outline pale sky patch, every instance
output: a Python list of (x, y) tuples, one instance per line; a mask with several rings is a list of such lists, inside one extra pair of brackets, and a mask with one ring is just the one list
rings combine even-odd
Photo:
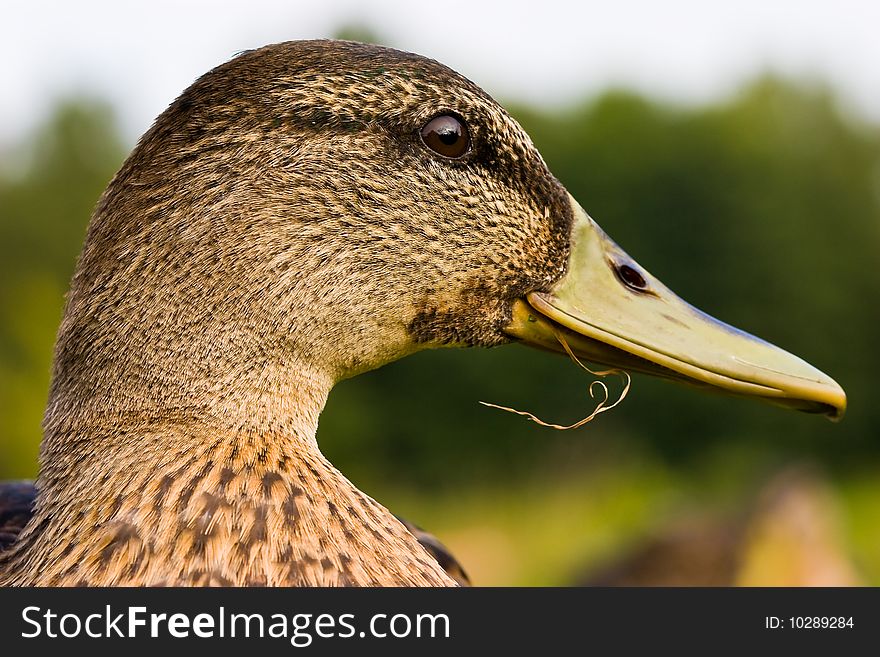
[(880, 120), (880, 3), (867, 1), (743, 0), (734, 3), (691, 0), (638, 1), (634, 0), (563, 2), (558, 0), (489, 2), (453, 0), (314, 0), (307, 3), (275, 0), (125, 2), (105, 0), (33, 1), (5, 3), (0, 30), (0, 142), (13, 141), (46, 114), (58, 97), (86, 93), (109, 99), (118, 110), (127, 138), (133, 141), (168, 103), (199, 75), (242, 50), (282, 40), (327, 37), (346, 24), (364, 24), (380, 35), (390, 45), (433, 57), (468, 76), (498, 98), (548, 104), (569, 103), (611, 86), (628, 87), (668, 100), (696, 104), (730, 93), (745, 81), (766, 70), (829, 83), (855, 111)]

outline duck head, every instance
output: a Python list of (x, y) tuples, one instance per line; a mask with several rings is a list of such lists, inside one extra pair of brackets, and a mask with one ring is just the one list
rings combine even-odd
[(832, 379), (795, 356), (713, 319), (685, 303), (613, 243), (552, 175), (526, 133), (508, 113), (472, 82), (435, 61), (390, 49), (347, 42), (313, 41), (284, 43), (245, 53), (200, 78), (161, 115), (114, 179), (95, 212), (74, 280), (58, 342), (50, 410), (90, 401), (109, 409), (160, 412), (185, 407), (218, 417), (238, 411), (254, 417), (267, 397), (281, 408), (292, 398), (313, 395), (317, 414), (331, 384), (422, 349), (443, 346), (493, 346), (515, 341), (561, 351), (556, 335), (563, 335), (578, 355), (592, 361), (778, 402), (798, 409), (839, 416), (845, 407), (845, 394)]

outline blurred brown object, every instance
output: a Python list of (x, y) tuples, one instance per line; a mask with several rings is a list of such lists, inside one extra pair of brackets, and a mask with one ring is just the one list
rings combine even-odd
[(0, 551), (11, 545), (25, 526), (31, 516), (33, 503), (36, 496), (36, 490), (31, 482), (6, 482), (0, 484)]
[(815, 467), (802, 465), (784, 469), (766, 483), (746, 512), (739, 517), (715, 517), (704, 514), (687, 516), (660, 530), (622, 556), (594, 569), (578, 580), (578, 585), (589, 586), (853, 586), (862, 583), (848, 554), (840, 525), (840, 517), (833, 490)]
[(439, 564), (454, 581), (461, 586), (470, 587), (471, 581), (461, 565), (444, 544), (436, 537), (418, 526), (399, 516), (395, 516)]

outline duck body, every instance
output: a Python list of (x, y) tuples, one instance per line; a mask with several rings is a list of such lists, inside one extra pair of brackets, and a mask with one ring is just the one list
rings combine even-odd
[[(423, 349), (450, 346), (495, 346), (518, 340), (560, 351), (553, 337), (564, 333), (577, 352), (601, 362), (647, 368), (823, 412), (842, 411), (842, 393), (799, 359), (696, 313), (639, 267), (606, 237), (555, 179), (518, 123), (476, 85), (437, 62), (399, 51), (349, 42), (305, 41), (278, 44), (242, 54), (198, 79), (157, 119), (112, 180), (92, 216), (58, 334), (32, 515), (0, 557), (0, 585), (291, 585), (446, 586), (456, 584), (406, 526), (352, 484), (322, 456), (315, 438), (319, 416), (334, 383)], [(655, 333), (663, 344), (651, 353), (622, 327), (609, 339), (602, 322), (626, 312), (658, 313), (650, 304), (666, 303)], [(673, 330), (690, 322), (707, 333), (706, 370), (676, 357)], [(747, 364), (770, 363), (759, 372), (715, 363), (717, 348), (747, 351)], [(580, 272), (588, 272), (598, 304), (589, 304), (570, 282)], [(614, 313), (601, 314), (602, 288)]]
[[(50, 522), (39, 523), (44, 516), (36, 505), (33, 520), (8, 556), (30, 545), (51, 546), (43, 560), (28, 551), (22, 551), (15, 569), (30, 574), (27, 584), (42, 586), (76, 585), (225, 586), (444, 586), (456, 583), (437, 562), (437, 553), (377, 503), (358, 491), (325, 463), (306, 463), (304, 471), (284, 470), (276, 463), (253, 467), (245, 465), (235, 474), (235, 462), (213, 452), (188, 454), (185, 463), (158, 462), (169, 473), (159, 479), (133, 480), (131, 489), (120, 489), (108, 505), (87, 506), (76, 503), (81, 499), (95, 499), (84, 490), (76, 490), (77, 501), (59, 509), (69, 520), (58, 535)], [(20, 483), (0, 501), (10, 522), (3, 528), (7, 537), (18, 535), (31, 515), (30, 506), (41, 501), (35, 489)], [(223, 462), (225, 467), (215, 468), (208, 464)]]

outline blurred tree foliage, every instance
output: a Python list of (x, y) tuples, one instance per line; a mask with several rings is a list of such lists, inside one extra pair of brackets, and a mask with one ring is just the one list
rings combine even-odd
[(126, 154), (110, 107), (91, 98), (60, 103), (49, 120), (31, 136), (12, 148), (0, 151), (0, 478), (32, 476), (35, 472), (41, 421), (47, 396), (54, 335), (61, 317), (63, 301), (90, 215), (101, 193)]
[[(850, 395), (850, 410), (842, 424), (638, 377), (620, 409), (575, 432), (558, 433), (476, 404), (480, 399), (523, 408), (555, 420), (576, 420), (592, 408), (583, 373), (565, 360), (519, 347), (423, 353), (338, 385), (321, 420), (319, 439), (328, 457), (357, 482), (389, 481), (453, 487), (474, 479), (510, 481), (539, 469), (580, 468), (601, 456), (631, 449), (674, 464), (710, 459), (744, 470), (810, 454), (840, 469), (876, 462), (880, 440), (880, 408), (872, 393), (880, 349), (876, 338), (880, 307), (880, 135), (876, 127), (843, 115), (829, 92), (769, 77), (755, 82), (734, 98), (709, 108), (687, 109), (660, 105), (628, 92), (612, 92), (562, 111), (512, 107), (557, 176), (620, 245), (685, 298), (714, 315), (793, 351), (837, 378)], [(48, 387), (51, 347), (66, 289), (91, 209), (125, 154), (111, 111), (99, 102), (75, 101), (62, 104), (48, 122), (26, 141), (0, 155), (0, 478), (34, 475), (40, 421)]]

